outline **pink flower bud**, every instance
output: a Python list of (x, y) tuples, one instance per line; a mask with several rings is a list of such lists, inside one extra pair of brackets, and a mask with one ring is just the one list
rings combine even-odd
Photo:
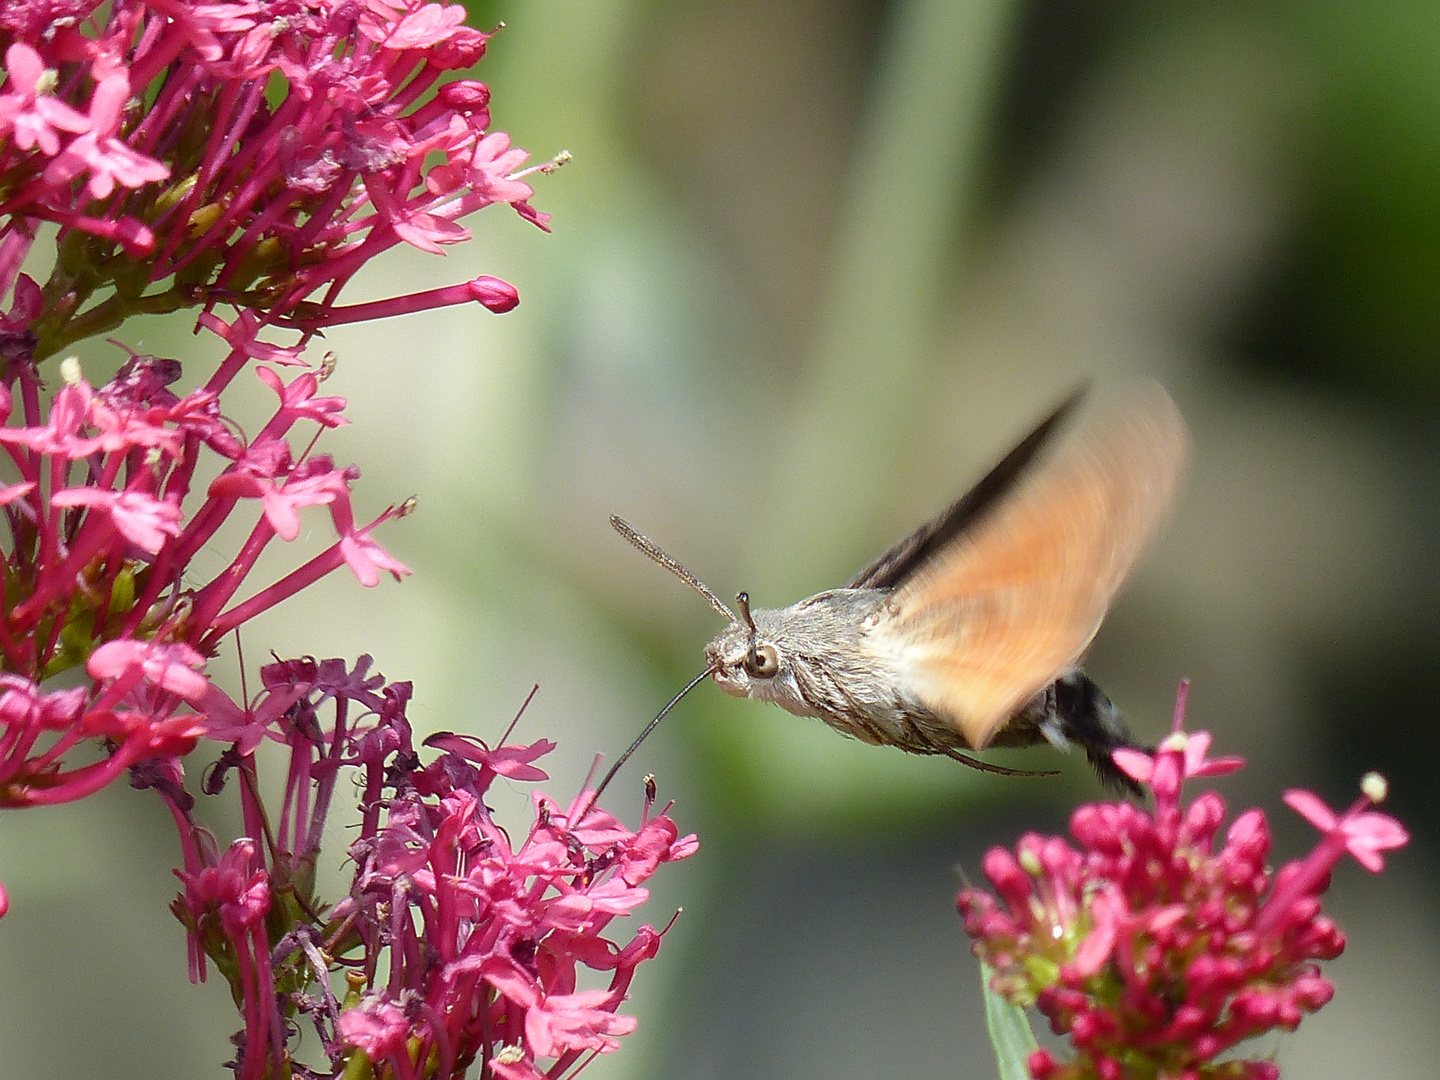
[(518, 305), (519, 301), (518, 291), (510, 284), (499, 279), (483, 275), (472, 280), (469, 285), (472, 298), (491, 311), (498, 314), (508, 312)]

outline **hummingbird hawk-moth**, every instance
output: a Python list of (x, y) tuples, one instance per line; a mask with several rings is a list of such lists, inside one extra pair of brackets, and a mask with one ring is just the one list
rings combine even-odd
[(1063, 748), (1079, 742), (1106, 783), (1129, 786), (1109, 756), (1116, 747), (1137, 745), (1114, 705), (1078, 666), (1119, 588), (1173, 503), (1188, 458), (1189, 438), (1179, 411), (1163, 390), (1153, 383), (1089, 422), (1052, 454), (1041, 453), (1083, 395), (1077, 391), (1049, 415), (965, 495), (861, 569), (844, 585), (778, 609), (752, 609), (745, 593), (737, 595), (738, 616), (683, 566), (617, 516), (611, 522), (633, 545), (698, 591), (729, 623), (705, 649), (706, 669), (690, 686), (708, 676), (731, 695), (770, 701), (797, 715), (817, 717), (847, 736), (920, 754), (944, 754), (986, 771), (1016, 772), (971, 758), (967, 752), (1048, 742)]

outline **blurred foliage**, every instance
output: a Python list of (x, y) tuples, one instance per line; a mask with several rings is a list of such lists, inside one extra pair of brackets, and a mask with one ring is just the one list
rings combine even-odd
[(1266, 280), (1254, 292), (1239, 319), (1239, 338), (1251, 364), (1264, 371), (1365, 396), (1417, 419), (1433, 421), (1440, 394), (1440, 179), (1440, 11), (1431, 3), (1402, 1), (1377, 5), (1320, 4), (1278, 5), (1273, 16), (1288, 25), (1307, 68), (1313, 103), (1296, 164), (1299, 181), (1289, 232), (1276, 249)]

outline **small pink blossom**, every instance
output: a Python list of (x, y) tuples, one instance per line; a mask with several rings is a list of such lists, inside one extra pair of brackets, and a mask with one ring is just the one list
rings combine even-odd
[(553, 750), (556, 744), (544, 738), (529, 746), (503, 746), (491, 751), (479, 738), (442, 732), (427, 739), (426, 745), (443, 750), (465, 760), (478, 763), (496, 773), (512, 780), (533, 782), (548, 779), (548, 774), (529, 763)]
[(328, 505), (338, 499), (349, 498), (349, 481), (344, 470), (324, 467), (328, 462), (319, 463), (319, 468), (287, 470), (290, 474), (277, 480), (245, 467), (255, 459), (239, 462), (240, 468), (217, 477), (209, 486), (208, 494), (217, 498), (259, 498), (266, 519), (279, 537), (288, 542), (296, 539), (300, 532), (300, 510), (308, 506)]
[(526, 151), (511, 148), (508, 133), (492, 132), (480, 139), (464, 160), (465, 181), (472, 190), (493, 202), (523, 203), (534, 195), (534, 189), (525, 183), (511, 177), (529, 157)]
[(141, 491), (106, 491), (94, 488), (74, 488), (55, 492), (50, 499), (52, 505), (60, 507), (90, 507), (104, 512), (122, 536), (141, 550), (153, 554), (158, 553), (167, 537), (179, 536), (181, 529), (182, 512), (179, 507)]
[(592, 1050), (610, 1052), (620, 1047), (618, 1036), (628, 1034), (636, 1028), (635, 1017), (618, 1015), (613, 1012), (614, 1004), (608, 991), (591, 990), (548, 997), (541, 1003), (527, 1012), (525, 1024), (526, 1038), (534, 1054), (540, 1057), (558, 1057), (570, 1050)]
[(216, 865), (193, 872), (176, 872), (186, 885), (186, 902), (196, 920), (203, 919), (210, 910), (218, 910), (229, 932), (248, 929), (269, 910), (268, 874), (262, 869), (257, 869), (257, 845), (253, 839), (243, 838), (231, 845)]
[(380, 1061), (403, 1054), (412, 1029), (411, 1021), (399, 1006), (382, 998), (375, 998), (340, 1013), (337, 1031), (346, 1043), (362, 1050), (371, 1061)]
[(388, 572), (397, 580), (412, 573), (407, 566), (390, 556), (369, 534), (369, 530), (359, 529), (342, 535), (339, 545), (340, 554), (362, 586), (372, 588), (379, 584), (381, 571)]
[(1129, 747), (1119, 748), (1111, 754), (1115, 764), (1127, 775), (1138, 783), (1151, 787), (1159, 801), (1168, 804), (1174, 803), (1185, 778), (1224, 775), (1243, 767), (1244, 759), (1237, 757), (1206, 759), (1211, 740), (1209, 732), (1184, 733), (1182, 727), (1189, 686), (1188, 680), (1183, 680), (1178, 691), (1172, 731), (1154, 756)]
[(90, 410), (93, 403), (93, 391), (87, 382), (80, 380), (63, 386), (50, 403), (48, 423), (0, 428), (0, 442), (27, 447), (41, 454), (62, 455), (71, 459), (85, 457), (96, 450), (95, 445), (82, 435), (82, 428), (88, 423)]
[(117, 136), (122, 108), (130, 95), (129, 81), (123, 71), (115, 71), (100, 80), (92, 98), (86, 130), (66, 146), (46, 167), (42, 178), (52, 187), (62, 187), (81, 174), (89, 172), (87, 185), (91, 198), (107, 199), (116, 187), (135, 188), (169, 178), (170, 167), (134, 149)]
[(469, 230), (452, 221), (428, 212), (419, 207), (400, 202), (379, 187), (371, 187), (370, 197), (380, 215), (400, 239), (420, 250), (432, 254), (443, 254), (444, 245), (461, 243), (471, 239)]
[(445, 5), (428, 2), (418, 9), (404, 14), (398, 22), (389, 23), (373, 18), (362, 19), (360, 29), (367, 37), (389, 49), (400, 50), (432, 47), (447, 39), (461, 27), (467, 15), (466, 9), (461, 4)]
[(279, 411), (275, 420), (266, 430), (273, 434), (275, 428), (303, 419), (311, 420), (324, 428), (335, 428), (350, 423), (342, 414), (347, 402), (342, 397), (317, 397), (319, 381), (312, 372), (304, 372), (285, 384), (276, 372), (266, 367), (258, 367), (254, 374), (279, 397)]
[(191, 0), (146, 0), (147, 6), (171, 20), (177, 33), (200, 58), (207, 61), (219, 61), (225, 53), (219, 36), (246, 32), (256, 25), (255, 15), (262, 9), (259, 3), (236, 0), (226, 3), (196, 3)]
[(243, 357), (289, 366), (301, 365), (305, 362), (301, 356), (303, 349), (299, 346), (282, 346), (260, 341), (257, 336), (260, 329), (259, 321), (251, 311), (240, 311), (232, 323), (227, 323), (211, 311), (202, 312), (196, 322), (223, 339)]
[(9, 93), (0, 95), (0, 140), (9, 134), (22, 151), (38, 147), (43, 154), (52, 158), (60, 149), (61, 132), (73, 134), (86, 131), (90, 126), (90, 119), (50, 94), (44, 84), (55, 79), (55, 71), (46, 71), (40, 54), (23, 42), (15, 42), (5, 51)]
[(118, 640), (101, 645), (92, 653), (87, 665), (87, 672), (96, 680), (121, 680), (134, 673), (156, 686), (188, 700), (203, 698), (209, 683), (201, 672), (205, 659), (192, 648), (182, 643), (165, 644), (132, 640)]
[(1284, 801), (1324, 834), (1338, 838), (1348, 852), (1366, 869), (1374, 874), (1383, 870), (1384, 862), (1381, 852), (1403, 846), (1409, 839), (1408, 832), (1393, 818), (1383, 813), (1365, 812), (1362, 808), (1370, 805), (1369, 797), (1360, 799), (1342, 816), (1338, 816), (1315, 795), (1301, 789), (1290, 789), (1284, 795)]

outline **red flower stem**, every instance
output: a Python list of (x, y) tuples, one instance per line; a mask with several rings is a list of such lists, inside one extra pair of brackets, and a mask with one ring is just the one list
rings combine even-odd
[(338, 541), (323, 552), (242, 603), (210, 621), (210, 630), (202, 637), (201, 651), (210, 651), (231, 630), (281, 602), (344, 564)]
[(295, 246), (301, 250), (308, 250), (315, 244), (322, 231), (328, 227), (332, 219), (340, 210), (349, 196), (354, 177), (352, 172), (343, 183), (338, 183), (328, 192), (325, 200), (313, 215), (298, 228), (294, 235)]
[(239, 622), (229, 624), (222, 630), (214, 616), (233, 596), (275, 534), (274, 528), (263, 514), (256, 523), (237, 556), (216, 578), (202, 589), (194, 598), (194, 619), (198, 625), (211, 627), (205, 638), (214, 645)]
[[(1272, 932), (1284, 921), (1296, 901), (1315, 892), (1317, 884), (1332, 871), (1346, 852), (1346, 837), (1338, 828), (1323, 836), (1317, 846), (1304, 861), (1299, 871), (1286, 879), (1265, 902), (1256, 919), (1256, 932), (1263, 934)], [(1369, 800), (1362, 796), (1355, 805), (1359, 809), (1369, 804)]]

